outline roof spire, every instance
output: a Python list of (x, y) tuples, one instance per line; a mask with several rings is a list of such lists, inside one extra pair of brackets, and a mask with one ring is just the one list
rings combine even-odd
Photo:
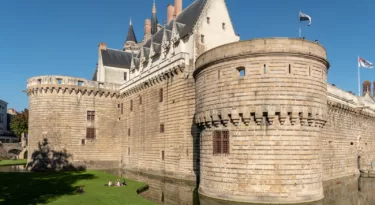
[(153, 14), (156, 14), (157, 10), (156, 9), (156, 0), (154, 0), (152, 11)]
[(137, 41), (134, 30), (132, 25), (132, 21), (130, 16), (129, 28), (128, 29), (128, 33), (127, 37), (126, 42), (133, 42), (137, 43)]

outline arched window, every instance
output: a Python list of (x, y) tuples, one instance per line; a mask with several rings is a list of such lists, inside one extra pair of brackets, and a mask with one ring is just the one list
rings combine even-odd
[(239, 67), (237, 68), (236, 68), (239, 73), (239, 74), (241, 77), (245, 76), (245, 67)]

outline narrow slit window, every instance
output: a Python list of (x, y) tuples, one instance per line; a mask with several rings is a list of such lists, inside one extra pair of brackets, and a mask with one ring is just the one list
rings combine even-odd
[(127, 81), (127, 72), (124, 72), (124, 80)]
[(218, 72), (218, 78), (220, 81), (220, 69)]
[(159, 93), (159, 102), (163, 102), (163, 88), (160, 88)]
[(165, 124), (160, 124), (160, 133), (164, 133), (165, 130), (164, 125)]
[(162, 151), (162, 160), (166, 159), (165, 158), (165, 151)]
[(207, 17), (207, 24), (210, 24), (210, 17)]
[(311, 67), (309, 65), (309, 76), (311, 76)]
[(142, 105), (142, 96), (139, 96), (139, 105)]
[(133, 111), (133, 100), (131, 100), (130, 103), (130, 111)]
[(128, 155), (130, 155), (130, 148), (128, 146)]
[(121, 114), (123, 114), (123, 107), (124, 109), (123, 103), (121, 103)]
[(291, 64), (289, 64), (288, 70), (290, 71), (288, 71), (290, 75), (291, 73)]
[(201, 43), (204, 44), (205, 42), (205, 36), (203, 35), (201, 35)]
[(225, 30), (226, 30), (226, 24), (224, 23), (222, 23), (222, 29)]
[(263, 69), (265, 75), (267, 72), (267, 67), (265, 63)]
[(131, 131), (129, 127), (128, 130), (128, 136), (131, 136)]

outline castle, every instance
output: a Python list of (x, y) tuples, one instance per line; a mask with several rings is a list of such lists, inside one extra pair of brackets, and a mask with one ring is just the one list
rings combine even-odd
[(369, 92), (362, 96), (356, 96), (327, 83), (327, 75), (330, 67), (325, 48), (318, 44), (303, 39), (283, 38), (271, 38), (240, 41), (234, 30), (225, 0), (196, 0), (186, 8), (182, 9), (182, 0), (175, 0), (174, 5), (168, 5), (168, 22), (165, 26), (158, 23), (155, 4), (152, 10), (152, 18), (145, 21), (145, 34), (142, 41), (138, 42), (131, 23), (123, 50), (109, 49), (105, 43), (100, 43), (98, 65), (92, 81), (79, 78), (60, 76), (41, 76), (30, 78), (27, 83), (27, 93), (29, 97), (29, 153), (36, 149), (39, 142), (47, 138), (55, 150), (66, 149), (72, 156), (72, 163), (90, 168), (116, 168), (199, 182), (199, 193), (209, 197), (232, 201), (294, 203), (316, 201), (323, 198), (323, 181), (356, 174), (361, 170), (371, 170), (374, 159), (375, 137), (375, 128), (372, 124), (375, 118), (375, 103)]

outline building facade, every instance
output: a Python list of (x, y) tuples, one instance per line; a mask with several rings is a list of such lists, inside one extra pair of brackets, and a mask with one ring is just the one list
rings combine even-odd
[(0, 135), (6, 134), (5, 133), (7, 130), (8, 125), (7, 114), (7, 107), (8, 103), (2, 100), (0, 100)]
[(207, 196), (231, 201), (295, 203), (321, 200), (324, 196), (323, 181), (356, 174), (361, 170), (370, 170), (374, 161), (375, 131), (371, 125), (375, 118), (375, 103), (367, 84), (365, 96), (356, 96), (327, 83), (329, 65), (325, 48), (318, 44), (303, 39), (283, 38), (274, 38), (240, 41), (235, 32), (224, 0), (197, 0), (183, 10), (181, 0), (177, 0), (167, 8), (167, 25), (158, 25), (156, 5), (152, 9), (152, 19), (145, 19), (145, 33), (142, 41), (138, 43), (131, 22), (123, 50), (109, 49), (105, 43), (99, 43), (98, 65), (92, 81), (79, 78), (60, 76), (41, 76), (30, 78), (27, 83), (27, 91), (29, 98), (29, 149), (31, 153), (43, 139), (47, 138), (53, 149), (60, 150), (65, 149), (72, 154), (72, 162), (78, 165), (85, 165), (89, 168), (116, 168), (200, 182), (199, 192)]

